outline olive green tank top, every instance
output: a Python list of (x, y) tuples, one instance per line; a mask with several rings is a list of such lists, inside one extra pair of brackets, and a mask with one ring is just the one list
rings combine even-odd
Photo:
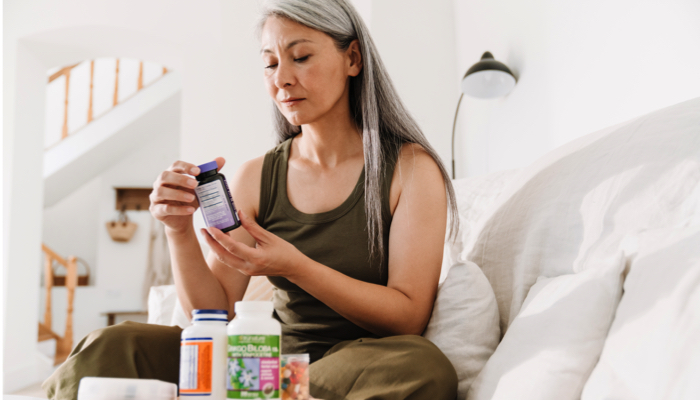
[[(375, 257), (370, 261), (364, 197), (364, 167), (351, 195), (337, 208), (323, 213), (309, 214), (297, 210), (290, 202), (287, 195), (287, 170), (292, 139), (290, 138), (265, 154), (262, 172), (259, 211), (257, 221), (262, 227), (292, 244), (301, 252), (315, 261), (355, 279), (386, 286), (388, 278), (388, 241), (391, 218), (389, 199), (390, 188), (396, 157), (391, 157), (385, 164), (381, 186), (382, 194), (382, 209), (383, 237), (385, 253), (382, 259)], [(274, 316), (282, 325), (282, 352), (288, 354), (309, 353), (312, 362), (322, 357), (326, 351), (341, 341), (377, 336), (351, 322), (285, 278), (279, 277), (269, 277), (273, 290)]]

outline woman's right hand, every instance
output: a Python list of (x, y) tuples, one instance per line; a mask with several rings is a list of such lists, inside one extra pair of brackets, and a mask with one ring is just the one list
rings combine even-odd
[[(199, 205), (193, 190), (198, 186), (198, 181), (192, 177), (197, 175), (201, 172), (196, 165), (177, 160), (166, 170), (161, 173), (153, 184), (153, 190), (149, 196), (151, 204), (149, 210), (154, 218), (162, 222), (169, 230), (180, 233), (184, 232), (192, 226), (192, 215)], [(218, 156), (215, 160), (220, 171), (226, 160)]]

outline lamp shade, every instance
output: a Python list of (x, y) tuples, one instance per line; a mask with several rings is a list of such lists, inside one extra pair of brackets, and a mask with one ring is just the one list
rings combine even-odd
[(516, 81), (514, 76), (507, 66), (500, 62), (495, 60), (492, 54), (487, 51), (482, 56), (481, 60), (472, 66), (466, 73), (462, 80), (461, 86), (462, 92), (470, 96), (483, 99), (490, 99), (502, 96), (507, 94), (512, 90), (515, 85)]

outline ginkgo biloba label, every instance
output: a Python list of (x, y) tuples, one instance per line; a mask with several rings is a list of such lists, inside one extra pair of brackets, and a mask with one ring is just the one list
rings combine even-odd
[(229, 335), (228, 351), (229, 355), (228, 362), (228, 398), (237, 399), (270, 399), (279, 397), (279, 347), (280, 337), (272, 335)]
[(281, 329), (279, 322), (272, 318), (272, 302), (252, 301), (250, 302), (237, 302), (235, 307), (236, 317), (228, 326), (227, 392), (227, 398), (232, 399), (280, 399), (280, 357), (281, 349), (280, 345)]

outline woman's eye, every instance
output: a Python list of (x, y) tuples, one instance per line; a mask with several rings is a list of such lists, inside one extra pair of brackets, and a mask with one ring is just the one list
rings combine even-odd
[[(309, 55), (299, 58), (295, 58), (294, 61), (297, 62), (303, 62), (307, 60), (310, 56), (311, 55)], [(266, 68), (264, 69), (272, 69), (278, 66), (276, 65), (278, 64), (272, 64), (264, 67)]]

